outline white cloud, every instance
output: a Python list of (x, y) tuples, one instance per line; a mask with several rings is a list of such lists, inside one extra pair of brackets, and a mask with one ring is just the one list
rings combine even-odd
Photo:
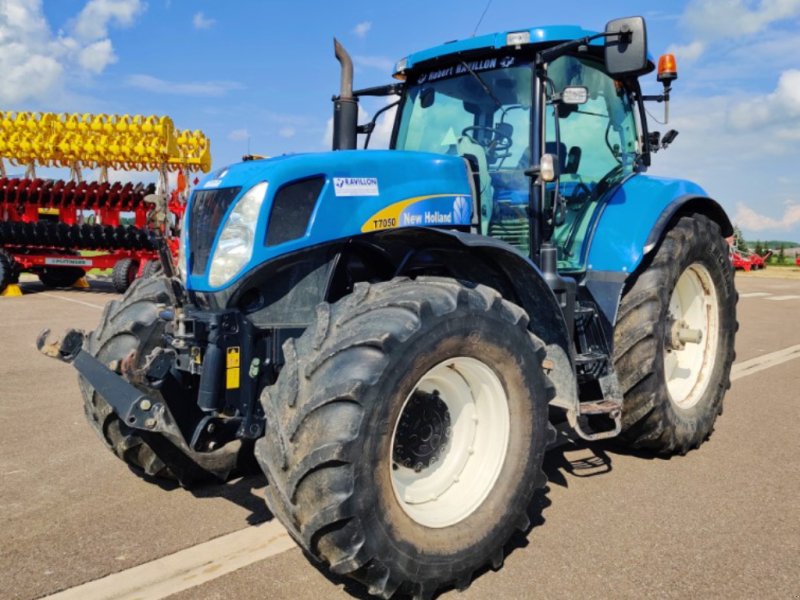
[(360, 38), (364, 38), (371, 29), (372, 27), (372, 21), (365, 21), (357, 24), (351, 32)]
[(0, 103), (7, 106), (24, 102), (37, 101), (48, 107), (59, 108), (63, 103), (63, 88), (68, 81), (98, 74), (116, 60), (111, 40), (107, 37), (109, 24), (130, 25), (145, 6), (138, 0), (89, 0), (77, 17), (70, 22), (66, 32), (53, 33), (43, 13), (41, 0), (0, 0)]
[[(724, 206), (732, 220), (740, 225), (747, 239), (755, 239), (757, 235), (764, 237), (786, 237), (800, 239), (800, 221), (798, 217), (800, 202), (786, 203), (787, 194), (797, 186), (796, 158), (800, 150), (800, 118), (791, 118), (777, 100), (767, 100), (774, 96), (785, 101), (787, 97), (778, 83), (774, 91), (759, 95), (748, 92), (729, 91), (715, 96), (701, 96), (675, 92), (672, 100), (670, 124), (665, 128), (651, 122), (651, 131), (674, 128), (681, 133), (670, 148), (655, 155), (650, 174), (696, 181), (712, 197)], [(769, 104), (766, 115), (755, 110), (751, 102)], [(652, 105), (651, 112), (660, 117), (659, 105)], [(764, 185), (767, 180), (776, 185)]]
[(800, 15), (800, 0), (761, 0), (757, 2), (746, 0), (693, 0), (687, 7), (681, 21), (694, 30), (700, 39), (714, 39), (754, 34), (762, 31), (775, 22)]
[(354, 65), (358, 66), (377, 69), (388, 72), (393, 72), (395, 62), (388, 58), (379, 56), (371, 56), (355, 55), (353, 58)]
[(699, 41), (695, 41), (685, 45), (672, 45), (668, 47), (667, 52), (675, 55), (677, 60), (682, 60), (693, 61), (698, 59), (702, 55), (706, 48), (706, 43)]
[(781, 133), (790, 140), (796, 137), (797, 125), (792, 126), (800, 115), (800, 70), (790, 69), (781, 74), (775, 90), (771, 93), (763, 95), (757, 95), (735, 105), (730, 109), (729, 118), (731, 126), (737, 130), (747, 130), (768, 125), (777, 125), (777, 134)]
[(118, 26), (130, 26), (143, 10), (145, 6), (141, 0), (89, 0), (77, 17), (74, 27), (74, 31), (77, 37), (83, 40), (95, 40), (107, 37), (109, 25), (113, 23)]
[(742, 229), (752, 231), (758, 232), (770, 230), (784, 231), (788, 231), (796, 225), (800, 224), (800, 204), (794, 203), (788, 203), (785, 208), (783, 216), (777, 219), (761, 214), (750, 208), (743, 203), (738, 203), (734, 220)]
[(241, 141), (245, 141), (249, 139), (250, 135), (249, 131), (245, 128), (239, 128), (241, 129), (236, 129), (230, 132), (227, 137), (229, 140), (238, 142)]
[[(708, 50), (711, 42), (719, 42), (725, 40), (737, 40), (740, 46), (747, 46), (748, 52), (753, 49), (751, 44), (744, 44), (740, 41), (759, 34), (759, 38), (754, 40), (755, 45), (761, 43), (764, 36), (775, 35), (774, 29), (780, 22), (800, 17), (800, 0), (692, 0), (687, 6), (679, 22), (692, 33), (694, 40), (686, 45), (672, 45), (669, 50), (678, 57), (690, 61), (696, 60)], [(775, 37), (781, 38), (786, 37), (795, 38), (794, 28)]]
[(79, 52), (78, 59), (80, 66), (90, 73), (97, 74), (101, 73), (107, 65), (114, 63), (117, 59), (110, 39), (104, 39), (99, 41), (95, 42), (84, 48)]
[(0, 101), (4, 104), (14, 104), (30, 98), (40, 97), (59, 83), (64, 71), (59, 49), (42, 14), (40, 1), (27, 2), (23, 0), (6, 0), (0, 3)]
[(278, 133), (280, 137), (287, 139), (294, 137), (296, 134), (296, 128), (289, 126), (285, 126), (280, 129)]
[(193, 17), (192, 22), (195, 29), (201, 30), (205, 29), (209, 29), (216, 23), (215, 19), (210, 18), (206, 17), (202, 11), (196, 13)]
[(225, 95), (230, 91), (242, 89), (242, 85), (236, 82), (226, 81), (213, 81), (181, 82), (169, 81), (145, 74), (136, 74), (128, 77), (126, 81), (128, 86), (156, 93), (175, 95), (200, 96), (216, 97)]

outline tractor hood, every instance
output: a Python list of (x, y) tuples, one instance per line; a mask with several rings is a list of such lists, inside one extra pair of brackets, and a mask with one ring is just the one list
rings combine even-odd
[[(255, 266), (288, 253), (332, 241), (378, 230), (405, 227), (469, 227), (472, 219), (473, 199), (466, 163), (462, 158), (431, 153), (377, 150), (373, 151), (341, 151), (313, 154), (301, 154), (240, 163), (215, 171), (200, 182), (190, 198), (186, 213), (180, 269), (188, 289), (203, 292), (217, 291), (232, 285)], [(247, 253), (246, 245), (251, 245), (249, 256), (235, 274), (221, 282), (219, 277), (210, 277), (212, 264), (224, 259), (229, 252)], [(250, 244), (236, 246), (236, 237), (230, 233), (249, 228), (243, 237), (253, 240)], [(258, 189), (260, 206), (246, 198), (248, 191)], [(237, 226), (227, 231), (220, 246), (221, 233), (228, 222)]]

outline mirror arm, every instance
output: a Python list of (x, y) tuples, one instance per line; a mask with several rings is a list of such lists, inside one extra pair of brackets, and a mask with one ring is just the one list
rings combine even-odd
[(397, 106), (400, 102), (400, 98), (392, 103), (388, 104), (377, 111), (369, 122), (363, 125), (357, 126), (357, 133), (366, 134), (366, 138), (364, 144), (364, 150), (368, 147), (372, 134), (375, 128), (377, 119), (385, 112), (390, 109)]
[(551, 62), (573, 48), (588, 44), (592, 41), (596, 39), (607, 37), (621, 35), (616, 33), (603, 32), (575, 40), (568, 41), (539, 52), (536, 56), (536, 65), (539, 66)]
[(357, 97), (366, 96), (381, 96), (402, 95), (404, 84), (398, 83), (371, 87), (353, 91), (353, 96)]

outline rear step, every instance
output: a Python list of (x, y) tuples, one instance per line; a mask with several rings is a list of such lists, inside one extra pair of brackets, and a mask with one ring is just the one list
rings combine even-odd
[[(568, 411), (568, 419), (570, 424), (581, 438), (590, 441), (594, 441), (616, 437), (621, 432), (622, 426), (621, 420), (622, 412), (622, 394), (617, 379), (616, 374), (612, 372), (600, 378), (599, 382), (603, 395), (603, 399), (581, 402), (577, 404), (577, 411)], [(609, 422), (610, 428), (603, 427), (604, 421)]]

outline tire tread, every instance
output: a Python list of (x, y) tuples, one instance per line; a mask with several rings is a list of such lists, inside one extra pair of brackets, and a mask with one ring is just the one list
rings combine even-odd
[[(444, 315), (467, 303), (474, 309), (494, 312), (510, 323), (528, 327), (528, 317), (524, 310), (504, 300), (498, 292), (482, 285), (470, 289), (455, 281), (421, 276), (413, 282), (403, 277), (377, 284), (357, 284), (352, 294), (333, 305), (322, 304), (317, 310), (317, 322), (302, 337), (284, 343), (285, 367), (274, 387), (265, 389), (262, 399), (268, 429), (265, 437), (256, 443), (256, 456), (269, 481), (266, 492), (268, 504), (304, 550), (339, 574), (350, 576), (367, 585), (370, 594), (386, 598), (402, 587), (416, 597), (428, 597), (443, 585), (462, 585), (472, 579), (472, 572), (444, 573), (439, 583), (421, 582), (413, 589), (378, 556), (367, 553), (364, 540), (369, 533), (349, 506), (354, 487), (355, 445), (365, 413), (361, 391), (374, 383), (392, 348), (415, 333), (426, 314)], [(530, 524), (525, 507), (510, 507), (515, 525), (526, 532)], [(539, 360), (545, 357), (544, 344), (529, 331), (530, 341)], [(486, 561), (494, 564), (497, 554), (504, 555), (502, 546), (488, 551)], [(529, 487), (543, 486), (546, 479), (540, 468)], [(555, 396), (555, 388), (544, 375), (547, 401)], [(336, 377), (342, 372), (356, 373), (344, 382)], [(327, 419), (336, 419), (336, 428), (329, 427)], [(554, 432), (548, 423), (548, 438)], [(317, 491), (326, 489), (324, 496)]]

